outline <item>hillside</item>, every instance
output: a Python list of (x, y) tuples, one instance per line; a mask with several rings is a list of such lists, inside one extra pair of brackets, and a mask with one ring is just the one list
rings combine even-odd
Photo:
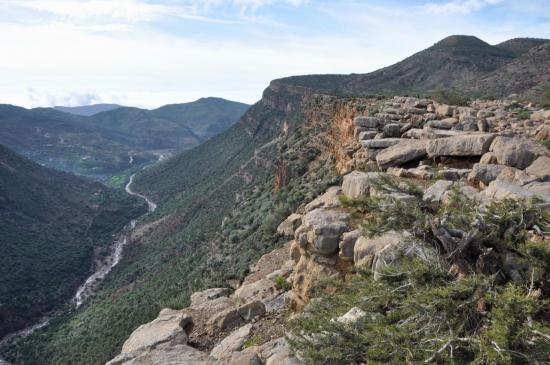
[[(549, 40), (522, 38), (510, 40), (494, 46), (472, 36), (450, 36), (440, 41), (432, 46), (409, 57), (395, 64), (367, 74), (335, 75), (317, 75), (297, 76), (276, 80), (275, 82), (307, 88), (325, 93), (337, 95), (391, 95), (402, 94), (427, 95), (441, 88), (455, 88), (460, 89), (475, 82), (482, 83), (486, 89), (490, 87), (490, 80), (482, 81), (478, 80), (500, 69), (518, 57), (529, 58), (530, 54), (526, 53), (530, 48), (541, 45)], [(525, 90), (524, 85), (510, 84), (507, 89), (519, 93)], [(545, 63), (550, 62), (546, 58)]]
[(26, 326), (66, 301), (91, 270), (93, 252), (105, 255), (112, 240), (111, 235), (121, 229), (129, 220), (142, 214), (146, 209), (140, 199), (129, 197), (125, 193), (109, 189), (102, 185), (65, 173), (47, 169), (20, 156), (0, 145), (0, 264), (0, 296), (2, 300), (0, 308), (0, 338), (8, 333)]
[(29, 110), (9, 105), (0, 105), (0, 143), (46, 166), (87, 176), (106, 181), (114, 177), (119, 182), (123, 182), (129, 173), (156, 160), (161, 153), (167, 154), (191, 148), (222, 131), (238, 120), (248, 106), (244, 104), (213, 98), (207, 98), (193, 102), (168, 106), (151, 111), (142, 109), (123, 107), (95, 114), (89, 117), (71, 114), (48, 108), (38, 108)]
[[(493, 47), (473, 37), (451, 37), (422, 52), (372, 75), (338, 75), (300, 76), (273, 81), (264, 92), (262, 100), (250, 107), (237, 124), (202, 144), (137, 174), (135, 181), (136, 190), (146, 194), (159, 204), (158, 209), (138, 225), (122, 261), (104, 283), (96, 296), (77, 311), (57, 320), (7, 352), (8, 358), (24, 364), (37, 364), (45, 358), (48, 363), (95, 364), (105, 362), (123, 352), (119, 365), (133, 356), (124, 359), (123, 343), (137, 327), (155, 319), (163, 308), (181, 309), (190, 305), (192, 292), (211, 287), (238, 288), (260, 256), (284, 245), (288, 238), (276, 233), (278, 227), (293, 211), (302, 214), (318, 208), (341, 208), (336, 188), (315, 200), (328, 186), (342, 186), (343, 175), (353, 170), (387, 170), (386, 162), (406, 182), (415, 177), (423, 188), (442, 176), (451, 180), (459, 180), (469, 174), (496, 133), (521, 134), (536, 132), (546, 115), (535, 108), (501, 101), (487, 104), (483, 102), (467, 107), (440, 105), (431, 100), (401, 97), (393, 98), (356, 96), (374, 89), (396, 94), (395, 88), (429, 88), (442, 81), (452, 85), (490, 73), (512, 61), (515, 52)], [(322, 231), (337, 237), (348, 230), (336, 222), (325, 230), (303, 227), (312, 234), (297, 237), (304, 246), (297, 258), (305, 257), (295, 272), (296, 309), (304, 306), (313, 288), (312, 276), (334, 273), (333, 263), (339, 269), (350, 266), (351, 257), (344, 266), (332, 253), (326, 255), (305, 251), (309, 237)], [(474, 156), (438, 156), (425, 158), (428, 140), (468, 133), (481, 134), (481, 140), (458, 139), (452, 146), (478, 146)], [(207, 353), (220, 339), (203, 332), (197, 341), (196, 333), (189, 344)], [(413, 140), (395, 154), (378, 163), (377, 154), (402, 141), (401, 137)], [(187, 342), (187, 334), (181, 336), (183, 321), (175, 313), (178, 342)], [(514, 170), (506, 170), (501, 179), (520, 179), (525, 176)], [(398, 198), (411, 199), (400, 194), (404, 185), (395, 184), (389, 188)], [(405, 220), (409, 218), (405, 203), (394, 214)], [(370, 190), (368, 177), (360, 176), (367, 186), (359, 185), (356, 191), (364, 193)], [(415, 229), (402, 226), (400, 220), (385, 216), (398, 229)], [(348, 206), (363, 215), (371, 205)], [(301, 218), (289, 223), (292, 234), (300, 223), (309, 224)], [(539, 155), (543, 144), (529, 142), (529, 146)], [(421, 216), (430, 217), (433, 212), (427, 207)], [(289, 285), (278, 279), (278, 290)], [(206, 330), (204, 323), (197, 322), (198, 331)], [(263, 340), (253, 337), (247, 346)], [(367, 116), (354, 125), (354, 117)], [(311, 225), (324, 220), (311, 217)], [(227, 322), (235, 313), (227, 309)], [(392, 352), (386, 348), (376, 351), (385, 354)], [(485, 158), (493, 162), (498, 157), (489, 155)], [(499, 156), (514, 155), (513, 149)], [(376, 302), (377, 308), (385, 308), (384, 303)], [(218, 337), (229, 333), (213, 331)], [(338, 314), (344, 314), (343, 307), (337, 307)], [(270, 328), (272, 318), (263, 324)], [(310, 350), (307, 356), (313, 357), (316, 351)], [(418, 167), (418, 160), (424, 160), (423, 166)], [(393, 286), (399, 296), (401, 288)], [(415, 202), (420, 194), (413, 192)]]
[(122, 107), (121, 105), (115, 104), (94, 104), (92, 105), (78, 106), (74, 107), (60, 106), (54, 106), (53, 108), (60, 111), (67, 113), (79, 115), (84, 116), (90, 116), (98, 113), (107, 111), (115, 109)]

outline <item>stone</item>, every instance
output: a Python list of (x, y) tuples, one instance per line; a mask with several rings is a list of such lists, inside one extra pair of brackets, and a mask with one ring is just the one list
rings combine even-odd
[(430, 140), (427, 146), (427, 152), (429, 157), (448, 156), (480, 156), (489, 150), (491, 143), (496, 136), (492, 134), (481, 133), (479, 134), (475, 134), (463, 135), (445, 138)]
[(391, 138), (396, 137), (400, 137), (401, 132), (400, 131), (400, 125), (396, 123), (390, 123), (383, 126), (384, 137)]
[(539, 156), (535, 161), (526, 168), (526, 172), (539, 178), (543, 180), (550, 180), (550, 157), (544, 156)]
[(244, 343), (247, 338), (250, 334), (252, 328), (252, 324), (247, 324), (234, 331), (226, 337), (211, 350), (210, 356), (216, 359), (220, 359), (222, 358), (231, 356), (231, 353), (235, 351), (241, 350)]
[(354, 252), (354, 262), (355, 266), (364, 266), (371, 267), (378, 255), (384, 250), (392, 245), (396, 244), (403, 239), (403, 235), (395, 231), (389, 231), (379, 236), (368, 238), (363, 236), (358, 239), (355, 245)]
[(508, 167), (502, 170), (500, 174), (496, 178), (496, 180), (501, 180), (511, 182), (517, 185), (521, 186), (532, 182), (538, 180), (537, 176), (530, 175), (526, 172), (524, 170), (520, 170), (512, 167)]
[(342, 206), (339, 200), (339, 197), (342, 193), (342, 188), (338, 186), (332, 186), (334, 187), (329, 187), (325, 193), (316, 198), (305, 206), (305, 211), (306, 213), (318, 208), (322, 207), (329, 208), (334, 208)]
[(550, 110), (537, 110), (539, 111), (535, 111), (531, 114), (530, 119), (533, 121), (539, 121), (550, 120)]
[(479, 162), (479, 163), (484, 164), (496, 164), (498, 163), (495, 155), (491, 152), (485, 152), (487, 153), (483, 154)]
[(425, 130), (427, 128), (433, 128), (449, 130), (455, 125), (450, 121), (446, 120), (431, 120), (433, 121), (428, 121), (424, 126)]
[(263, 363), (257, 354), (252, 352), (243, 351), (241, 352), (234, 352), (228, 357), (223, 358), (215, 362), (216, 365), (263, 365)]
[(473, 184), (477, 184), (482, 183), (487, 185), (498, 177), (502, 171), (508, 168), (509, 170), (509, 167), (502, 165), (477, 163), (473, 165), (472, 170), (468, 176), (468, 181)]
[(534, 197), (538, 195), (532, 191), (525, 188), (506, 181), (498, 180), (493, 180), (489, 185), (483, 192), (486, 196), (492, 199), (499, 200), (507, 199), (520, 200), (526, 200)]
[(384, 169), (391, 166), (399, 166), (408, 162), (420, 159), (426, 156), (427, 141), (423, 140), (402, 140), (401, 142), (383, 150), (376, 156), (376, 160), (380, 168)]
[(265, 365), (304, 365), (305, 363), (292, 356), (289, 345), (284, 337), (281, 337), (270, 341), (266, 343), (261, 346), (259, 351), (261, 359), (263, 360)]
[(238, 307), (237, 312), (245, 321), (249, 321), (256, 317), (260, 316), (266, 313), (266, 308), (264, 303), (260, 300), (255, 300)]
[(197, 306), (209, 301), (222, 297), (228, 297), (231, 292), (231, 290), (227, 288), (213, 288), (202, 291), (193, 293), (190, 298), (191, 302), (191, 306)]
[(354, 230), (352, 231), (343, 233), (342, 238), (339, 244), (339, 256), (344, 260), (353, 260), (354, 254), (354, 250), (355, 244), (357, 240), (361, 235), (361, 230)]
[(544, 201), (546, 202), (550, 202), (550, 182), (532, 182), (522, 187), (535, 194)]
[(348, 223), (350, 219), (347, 213), (340, 211), (323, 208), (318, 208), (308, 213), (303, 217), (301, 226), (296, 230), (295, 239), (302, 247), (314, 253), (318, 253), (322, 255), (329, 255), (333, 254), (337, 251), (341, 235), (349, 229)]
[(359, 141), (368, 140), (374, 139), (378, 132), (374, 131), (364, 131), (359, 133), (357, 138)]
[(359, 127), (372, 128), (378, 128), (378, 127), (381, 123), (380, 119), (379, 118), (371, 117), (367, 117), (362, 116), (354, 118), (354, 125)]
[(268, 300), (272, 299), (277, 296), (280, 292), (275, 282), (271, 280), (264, 278), (251, 283), (245, 284), (240, 287), (235, 291), (234, 296), (239, 302), (247, 303), (254, 300)]
[(369, 173), (357, 171), (354, 171), (344, 176), (343, 180), (342, 191), (345, 196), (352, 198), (357, 198), (369, 194), (371, 184), (379, 179), (383, 174), (375, 172), (369, 172)]
[(316, 259), (316, 255), (302, 255), (294, 270), (292, 285), (292, 290), (291, 305), (292, 309), (299, 310), (305, 306), (309, 300), (312, 292), (322, 280), (339, 274), (339, 272), (334, 265), (319, 263)]
[(160, 344), (167, 343), (174, 345), (187, 343), (188, 335), (193, 322), (191, 316), (179, 311), (163, 310), (156, 319), (146, 324), (139, 326), (123, 344), (121, 353), (129, 353), (145, 349), (154, 347)]
[(490, 151), (493, 153), (499, 164), (505, 165), (522, 169), (526, 168), (535, 161), (538, 157), (543, 156), (550, 157), (550, 150), (539, 143), (532, 140), (526, 139), (506, 137), (498, 136), (500, 137), (495, 138), (490, 147)]
[(471, 169), (467, 169), (447, 168), (442, 169), (444, 170), (439, 170), (437, 174), (438, 177), (447, 180), (457, 181), (462, 180), (467, 178), (471, 171)]
[(443, 195), (446, 191), (450, 189), (453, 184), (453, 181), (442, 180), (438, 180), (432, 185), (424, 191), (423, 200), (427, 201), (431, 201), (440, 202), (442, 199)]
[(366, 316), (366, 312), (357, 307), (353, 307), (347, 312), (343, 315), (337, 318), (336, 320), (341, 323), (346, 324), (351, 324), (355, 323)]
[(211, 365), (216, 362), (206, 354), (187, 345), (162, 346), (161, 346), (148, 350), (120, 354), (105, 365), (191, 365)]
[(453, 116), (454, 111), (454, 107), (448, 105), (442, 104), (440, 104), (436, 106), (435, 112), (437, 115), (441, 117), (445, 117), (449, 116), (449, 117)]
[[(460, 184), (458, 186), (458, 192), (468, 199), (479, 203), (483, 203), (489, 200), (486, 196), (473, 187), (468, 185)], [(451, 204), (452, 192), (451, 190), (447, 190), (447, 191), (443, 193), (441, 200), (442, 204)]]
[(364, 141), (361, 142), (364, 148), (373, 149), (380, 149), (389, 147), (398, 143), (402, 141), (402, 139), (398, 138), (384, 138), (380, 139), (375, 139)]
[(295, 229), (300, 225), (301, 221), (302, 215), (294, 213), (293, 213), (285, 219), (277, 228), (277, 233), (286, 236), (293, 236), (294, 234)]
[(295, 240), (293, 240), (290, 247), (290, 256), (292, 260), (296, 263), (297, 263), (301, 256), (300, 247), (299, 243)]
[(218, 313), (213, 317), (209, 319), (208, 324), (210, 334), (214, 334), (218, 332), (232, 329), (238, 326), (243, 322), (243, 318), (239, 314), (236, 308), (230, 308)]

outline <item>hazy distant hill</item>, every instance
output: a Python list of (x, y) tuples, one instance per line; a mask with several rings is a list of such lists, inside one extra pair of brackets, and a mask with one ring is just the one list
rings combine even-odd
[(156, 160), (158, 150), (173, 152), (192, 148), (226, 129), (238, 120), (248, 107), (248, 105), (217, 98), (204, 98), (194, 102), (170, 105), (154, 110), (146, 110), (137, 108), (121, 107), (89, 116), (76, 115), (49, 108), (26, 109), (10, 105), (0, 105), (0, 143), (46, 166), (102, 179), (137, 169), (141, 165)]
[(52, 108), (64, 112), (79, 115), (86, 116), (90, 116), (98, 113), (115, 109), (122, 107), (121, 105), (115, 104), (101, 104), (97, 104), (82, 106), (71, 107), (61, 106), (56, 106)]
[[(495, 46), (489, 44), (473, 36), (460, 36), (447, 37), (432, 46), (409, 57), (395, 64), (367, 74), (335, 75), (316, 75), (296, 76), (275, 80), (274, 83), (278, 83), (308, 88), (321, 92), (338, 95), (368, 95), (383, 94), (387, 95), (404, 94), (428, 94), (440, 88), (463, 88), (466, 84), (471, 91), (470, 84), (500, 69), (519, 57), (528, 58), (532, 55), (526, 51), (549, 41), (541, 39), (519, 38), (510, 40)], [(507, 89), (516, 92), (516, 86), (512, 85)], [(523, 90), (523, 86), (518, 85), (517, 91)]]
[(145, 212), (146, 208), (142, 200), (108, 188), (103, 185), (66, 173), (45, 168), (0, 145), (0, 327), (0, 339), (4, 334), (23, 327), (46, 311), (51, 310), (71, 296), (91, 269), (92, 252), (102, 247), (105, 251), (111, 243), (111, 235), (119, 230), (131, 219)]

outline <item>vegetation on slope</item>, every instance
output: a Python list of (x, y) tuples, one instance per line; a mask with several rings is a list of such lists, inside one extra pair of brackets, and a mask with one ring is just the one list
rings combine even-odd
[(42, 167), (0, 146), (0, 278), (0, 299), (0, 337), (29, 324), (46, 312), (56, 308), (67, 300), (91, 270), (93, 251), (107, 254), (113, 235), (132, 219), (144, 213), (147, 209), (142, 201), (123, 192), (109, 189), (100, 184)]
[[(251, 264), (263, 254), (282, 244), (282, 238), (275, 235), (275, 227), (297, 206), (312, 199), (335, 181), (331, 162), (317, 159), (321, 146), (310, 136), (319, 134), (328, 125), (305, 125), (299, 112), (286, 115), (278, 109), (259, 102), (245, 116), (242, 121), (225, 132), (194, 149), (149, 169), (136, 177), (136, 189), (152, 196), (159, 204), (159, 208), (142, 223), (155, 225), (144, 237), (131, 243), (125, 250), (124, 258), (103, 283), (97, 295), (77, 311), (55, 320), (49, 326), (12, 348), (6, 357), (22, 364), (52, 363), (95, 364), (105, 362), (119, 352), (121, 344), (136, 327), (155, 318), (159, 310), (165, 307), (179, 308), (188, 305), (190, 293), (202, 288), (224, 285), (245, 275)], [(284, 105), (288, 102), (296, 104), (296, 99), (284, 99)], [(275, 186), (274, 179), (283, 183)], [(283, 127), (286, 123), (288, 132)]]
[[(390, 230), (407, 230), (412, 234), (410, 243), (405, 245), (375, 273), (361, 270), (346, 281), (331, 280), (318, 290), (318, 296), (294, 322), (291, 343), (295, 350), (311, 364), (453, 363), (458, 364), (533, 364), (547, 361), (550, 350), (550, 306), (548, 280), (550, 272), (550, 243), (526, 232), (535, 226), (546, 232), (550, 226), (550, 215), (535, 201), (527, 204), (511, 201), (494, 202), (482, 209), (456, 192), (448, 204), (436, 206), (422, 201), (419, 194), (416, 203), (401, 204), (386, 198), (343, 199), (343, 203), (350, 208), (368, 236), (377, 235)], [(455, 234), (463, 232), (464, 244), (450, 252), (434, 229), (434, 222), (444, 220), (447, 229)], [(353, 307), (360, 309), (365, 314), (353, 323), (342, 323), (334, 319)], [(470, 273), (457, 279), (453, 264), (467, 269)], [(422, 254), (410, 255), (414, 241)], [(397, 186), (385, 182), (381, 185), (395, 190)], [(406, 192), (415, 194), (415, 189), (408, 188)]]

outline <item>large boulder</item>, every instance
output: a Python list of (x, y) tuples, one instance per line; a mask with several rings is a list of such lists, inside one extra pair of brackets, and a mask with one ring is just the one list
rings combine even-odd
[(344, 260), (350, 261), (353, 260), (355, 243), (362, 234), (360, 230), (354, 230), (352, 231), (343, 233), (342, 238), (339, 244), (339, 257)]
[(209, 301), (222, 297), (228, 297), (231, 292), (231, 290), (227, 288), (210, 288), (212, 289), (207, 289), (203, 291), (193, 293), (190, 298), (191, 302), (191, 306), (197, 306)]
[(473, 184), (477, 184), (482, 183), (488, 185), (492, 181), (496, 180), (496, 179), (502, 171), (506, 169), (510, 169), (511, 168), (503, 165), (477, 163), (473, 165), (472, 170), (468, 176), (468, 181)]
[(498, 136), (500, 137), (495, 138), (490, 147), (490, 149), (499, 164), (515, 167), (521, 169), (525, 169), (530, 165), (540, 156), (550, 157), (550, 151), (543, 145), (532, 140), (528, 139), (505, 137)]
[(323, 255), (332, 255), (338, 250), (340, 238), (343, 233), (349, 230), (349, 216), (347, 213), (334, 209), (318, 208), (306, 214), (302, 220), (302, 225), (295, 231), (295, 239), (303, 248), (313, 253), (317, 253)]
[(294, 213), (293, 213), (285, 219), (277, 228), (277, 233), (286, 236), (293, 236), (296, 228), (298, 227), (301, 222), (302, 215)]
[(163, 309), (157, 318), (151, 322), (138, 327), (123, 344), (121, 353), (129, 353), (154, 347), (160, 344), (169, 344), (174, 345), (187, 343), (188, 336), (193, 324), (192, 318), (188, 314), (178, 311), (167, 309)]
[(250, 333), (252, 328), (252, 324), (248, 324), (241, 327), (234, 331), (220, 342), (220, 343), (211, 350), (210, 356), (216, 359), (220, 359), (226, 357), (231, 357), (232, 352), (241, 350), (245, 340), (246, 340)]
[(238, 288), (234, 293), (234, 297), (238, 302), (243, 303), (247, 303), (254, 300), (271, 300), (281, 293), (275, 282), (266, 278), (251, 283), (245, 284)]
[(338, 186), (329, 187), (325, 193), (319, 196), (305, 206), (305, 212), (309, 212), (315, 209), (322, 207), (329, 208), (333, 208), (340, 207), (341, 205), (339, 200), (339, 196), (342, 195), (342, 188)]
[(367, 140), (361, 141), (361, 143), (365, 149), (380, 149), (387, 148), (399, 143), (403, 140), (399, 138), (380, 138), (378, 139)]
[(129, 353), (124, 353), (119, 355), (105, 365), (191, 365), (212, 365), (217, 362), (205, 353), (187, 345), (161, 345), (151, 349)]
[(381, 178), (384, 174), (376, 172), (368, 172), (354, 171), (344, 176), (343, 180), (342, 191), (345, 196), (352, 198), (358, 198), (365, 195), (368, 195), (370, 190), (370, 186), (376, 181)]
[(358, 127), (362, 127), (372, 129), (376, 129), (381, 123), (380, 118), (370, 117), (361, 116), (359, 117), (354, 118), (354, 125)]
[(427, 147), (427, 152), (429, 157), (448, 156), (480, 156), (489, 150), (491, 143), (495, 137), (493, 134), (482, 133), (478, 134), (470, 134), (438, 139), (429, 140)]
[(402, 141), (384, 150), (377, 154), (376, 160), (380, 168), (384, 169), (391, 166), (399, 166), (408, 162), (423, 158), (426, 154), (427, 140), (402, 140)]
[(534, 183), (527, 185), (524, 187), (505, 181), (500, 180), (496, 180), (491, 182), (487, 188), (482, 192), (489, 198), (497, 200), (507, 199), (520, 200), (527, 200), (536, 197), (540, 198), (550, 203), (550, 195), (544, 191), (545, 186), (539, 184), (547, 184), (550, 188), (550, 183)]
[(383, 251), (397, 244), (406, 236), (402, 233), (394, 231), (390, 231), (378, 236), (369, 238), (363, 236), (359, 238), (355, 244), (354, 251), (354, 264), (357, 266), (364, 266), (372, 268), (377, 259)]
[(533, 163), (527, 167), (526, 172), (539, 178), (543, 180), (550, 180), (550, 157), (544, 156), (539, 156)]

